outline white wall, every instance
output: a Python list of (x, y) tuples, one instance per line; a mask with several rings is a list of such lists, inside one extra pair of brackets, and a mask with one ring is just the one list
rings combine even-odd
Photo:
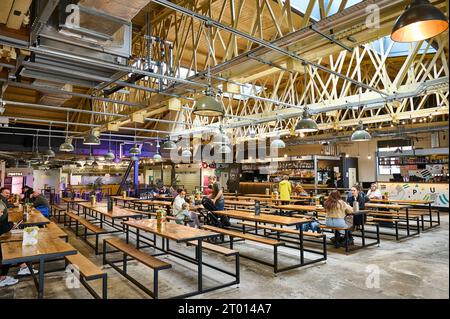
[(60, 184), (61, 173), (61, 169), (54, 169), (50, 170), (33, 170), (34, 181), (33, 184), (33, 189), (38, 191), (44, 188), (45, 184), (52, 188), (55, 188), (55, 192), (58, 193), (61, 191)]
[[(376, 158), (377, 141), (374, 139), (367, 142), (356, 142), (352, 143), (338, 144), (338, 152), (341, 153), (349, 154), (350, 157), (358, 157), (358, 170), (359, 182), (372, 182), (377, 180), (376, 171), (377, 167)], [(368, 159), (369, 154), (372, 158)]]

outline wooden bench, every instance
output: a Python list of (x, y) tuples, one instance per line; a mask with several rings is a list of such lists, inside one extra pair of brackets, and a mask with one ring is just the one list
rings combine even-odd
[[(264, 244), (276, 247), (277, 246), (284, 245), (284, 243), (277, 240), (267, 238), (255, 235), (242, 233), (242, 232), (226, 229), (221, 228), (207, 225), (203, 225), (202, 228), (208, 230), (221, 233), (230, 237), (236, 237), (253, 241), (263, 244)], [(232, 245), (230, 247), (232, 250)]]
[[(94, 298), (99, 299), (107, 299), (107, 273), (88, 259), (85, 256), (78, 252), (76, 255), (71, 255), (65, 256), (66, 264), (70, 264), (74, 265), (79, 272), (80, 277), (80, 281), (86, 288), (91, 294)], [(102, 279), (102, 298), (95, 291), (86, 281), (96, 280), (97, 279)]]
[[(224, 247), (210, 243), (206, 242), (202, 242), (202, 248), (206, 250), (212, 251), (219, 254), (226, 256), (239, 255), (238, 251)], [(197, 246), (197, 241), (191, 241), (187, 242), (188, 247), (189, 246)]]
[(59, 205), (53, 204), (55, 205), (51, 205), (51, 215), (55, 217), (57, 222), (60, 223), (61, 219), (61, 214), (67, 210), (67, 207)]
[[(202, 242), (202, 249), (214, 252), (227, 257), (231, 256), (235, 256), (235, 272), (233, 273), (227, 271), (222, 268), (218, 269), (218, 268), (212, 265), (202, 262), (208, 266), (214, 268), (231, 276), (235, 277), (235, 281), (230, 284), (239, 284), (240, 280), (239, 254), (239, 252), (235, 250), (203, 241)], [(186, 242), (187, 246), (197, 246), (199, 242), (195, 241)], [(197, 250), (195, 258), (197, 261)]]
[[(103, 240), (103, 265), (108, 264), (133, 283), (156, 300), (158, 297), (158, 272), (162, 270), (171, 268), (172, 265), (135, 248), (131, 245), (118, 238), (109, 238)], [(153, 291), (151, 291), (129, 275), (127, 273), (127, 262), (129, 256), (150, 268), (153, 269), (154, 274), (153, 283)], [(106, 258), (107, 252), (107, 245), (111, 246), (123, 253), (123, 257), (122, 260), (115, 261), (111, 261)], [(122, 262), (122, 269), (114, 264), (118, 262)]]
[[(99, 237), (100, 235), (108, 233), (108, 231), (98, 226), (93, 224), (87, 220), (74, 213), (66, 211), (65, 216), (69, 217), (69, 228), (71, 228), (71, 221), (74, 220), (75, 222), (75, 235), (78, 236), (78, 228), (80, 223), (84, 228), (84, 233), (83, 235), (86, 242), (90, 246), (95, 249), (95, 254), (98, 255)], [(91, 236), (89, 235), (94, 235), (95, 237), (95, 245), (93, 245), (87, 240), (87, 236)], [(88, 234), (88, 229), (92, 233)]]
[(250, 234), (246, 234), (238, 231), (211, 226), (207, 225), (203, 225), (201, 228), (215, 232), (225, 235), (229, 237), (230, 249), (233, 249), (233, 239), (238, 238), (255, 242), (273, 247), (273, 263), (268, 263), (267, 261), (258, 259), (240, 254), (240, 256), (263, 264), (273, 267), (275, 273), (279, 272), (278, 263), (278, 246), (282, 246), (286, 243), (277, 240), (260, 236)]
[[(297, 235), (299, 235), (299, 230), (288, 228), (284, 228), (272, 226), (270, 226), (258, 224), (257, 228), (265, 229), (274, 231), (278, 233), (282, 232)], [(325, 236), (325, 234), (312, 232), (310, 231), (304, 231), (302, 235), (317, 238), (321, 238)], [(240, 222), (236, 223), (244, 226), (255, 227), (255, 224), (250, 222)]]

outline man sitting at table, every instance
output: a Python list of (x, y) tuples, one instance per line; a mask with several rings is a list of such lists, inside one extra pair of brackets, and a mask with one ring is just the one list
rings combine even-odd
[[(10, 231), (13, 227), (13, 223), (8, 221), (8, 215), (7, 208), (3, 202), (4, 201), (0, 201), (0, 235), (1, 235)], [(7, 276), (10, 266), (8, 265), (1, 265), (0, 263), (0, 288), (2, 287), (14, 285), (18, 283), (18, 280), (10, 276)], [(1, 250), (0, 252), (0, 261), (1, 259)]]
[(37, 191), (34, 191), (32, 196), (33, 200), (33, 206), (39, 211), (46, 217), (48, 218), (49, 216), (50, 209), (49, 204), (47, 200), (42, 194)]
[(377, 189), (377, 187), (376, 183), (372, 183), (370, 189), (369, 191), (368, 189), (367, 195), (369, 198), (370, 199), (382, 199), (382, 195), (379, 189)]
[[(4, 202), (0, 200), (0, 235), (8, 232), (14, 227), (14, 223), (9, 221), (8, 214), (8, 209)], [(0, 287), (10, 286), (15, 284), (19, 281), (15, 278), (7, 276), (10, 266), (4, 266), (0, 265)], [(21, 263), (18, 275), (31, 275), (29, 269), (25, 263)], [(33, 270), (35, 274), (39, 272), (37, 270)], [(2, 257), (0, 256), (0, 261)], [(0, 254), (1, 256), (1, 252), (0, 250)]]
[(9, 202), (8, 200), (11, 195), (11, 193), (9, 189), (5, 188), (0, 188), (0, 200), (4, 203), (7, 208), (12, 208), (18, 206), (18, 204), (16, 203), (14, 204)]

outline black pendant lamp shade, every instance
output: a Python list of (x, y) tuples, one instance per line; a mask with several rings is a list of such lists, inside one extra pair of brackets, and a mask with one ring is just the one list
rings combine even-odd
[(412, 42), (419, 41), (431, 38), (447, 30), (448, 28), (448, 19), (439, 9), (434, 6), (427, 0), (412, 0), (410, 4), (403, 13), (397, 20), (391, 34), (391, 40), (398, 42)]

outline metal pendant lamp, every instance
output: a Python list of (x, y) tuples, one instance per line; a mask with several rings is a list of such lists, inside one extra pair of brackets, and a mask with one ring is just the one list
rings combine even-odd
[(64, 143), (61, 144), (59, 148), (60, 151), (65, 152), (70, 152), (74, 151), (74, 146), (72, 144), (72, 139), (68, 138), (67, 138)]
[(131, 148), (130, 147), (129, 154), (135, 156), (136, 156), (141, 154), (141, 150), (139, 148), (137, 144), (133, 144), (135, 145)]
[(49, 139), (48, 150), (43, 154), (46, 156), (50, 158), (51, 157), (55, 157), (55, 152), (52, 150), (51, 145), (51, 128), (52, 124), (50, 121), (49, 132)]
[(105, 159), (109, 161), (111, 161), (115, 159), (115, 154), (112, 152), (111, 147), (111, 133), (110, 131), (109, 138), (109, 146), (108, 151), (105, 155)]
[(196, 115), (210, 117), (218, 116), (222, 116), (226, 113), (222, 102), (215, 99), (213, 95), (214, 95), (211, 84), (211, 77), (210, 70), (211, 58), (210, 60), (211, 54), (211, 24), (208, 24), (208, 31), (209, 35), (208, 40), (208, 67), (207, 71), (208, 87), (205, 93), (205, 95), (196, 101), (193, 108), (192, 113)]
[(188, 149), (184, 149), (182, 152), (182, 157), (189, 158), (192, 156), (192, 152)]
[(316, 122), (312, 119), (311, 118), (307, 107), (305, 107), (302, 115), (302, 119), (298, 121), (297, 126), (296, 124), (295, 131), (298, 132), (302, 133), (301, 132), (305, 133), (310, 132), (314, 132), (318, 131), (318, 127)]
[(413, 42), (428, 39), (440, 34), (448, 29), (448, 20), (444, 13), (433, 5), (427, 0), (412, 0), (411, 2), (402, 14), (397, 20), (393, 28), (391, 35), (391, 40), (398, 42)]
[(173, 141), (169, 139), (170, 140), (165, 141), (162, 146), (163, 149), (169, 150), (176, 149), (177, 147), (176, 143)]
[(66, 130), (66, 135), (65, 142), (60, 145), (59, 150), (59, 151), (66, 152), (70, 152), (74, 151), (74, 147), (72, 144), (72, 139), (68, 137), (69, 119), (69, 114), (67, 111)]
[(372, 138), (369, 132), (366, 131), (363, 126), (362, 121), (361, 122), (360, 120), (358, 129), (354, 132), (353, 133), (351, 137), (351, 141), (356, 142), (364, 141), (368, 141), (372, 139)]
[[(138, 146), (136, 142), (136, 130), (135, 130), (134, 139), (134, 146), (129, 150), (129, 154), (133, 156), (136, 156), (141, 154), (141, 151)], [(136, 122), (135, 124), (135, 129), (136, 129)]]
[(161, 161), (162, 160), (162, 156), (160, 154), (160, 147), (159, 140), (157, 140), (157, 144), (156, 146), (157, 150), (155, 155), (154, 153), (153, 160), (157, 161)]
[(304, 77), (304, 88), (305, 92), (304, 103), (305, 104), (302, 116), (302, 119), (298, 121), (295, 128), (295, 132), (300, 133), (314, 132), (318, 131), (318, 127), (316, 122), (312, 119), (308, 111), (307, 102), (307, 94), (306, 90), (307, 86), (307, 75), (308, 71), (305, 63), (304, 68), (305, 66)]
[(100, 139), (96, 136), (94, 134), (93, 130), (89, 130), (91, 131), (84, 137), (83, 144), (86, 145), (99, 145), (101, 144)]
[(275, 149), (279, 149), (284, 148), (286, 147), (285, 142), (280, 139), (280, 136), (277, 136), (277, 138), (271, 142), (271, 148)]
[(223, 116), (225, 112), (224, 107), (222, 103), (211, 96), (211, 92), (209, 89), (207, 93), (206, 91), (206, 95), (197, 100), (192, 111), (193, 114), (201, 116), (213, 117), (216, 116)]
[(92, 147), (90, 147), (90, 154), (86, 157), (85, 162), (86, 160), (86, 165), (92, 165), (93, 162), (95, 162), (95, 158), (92, 154)]

